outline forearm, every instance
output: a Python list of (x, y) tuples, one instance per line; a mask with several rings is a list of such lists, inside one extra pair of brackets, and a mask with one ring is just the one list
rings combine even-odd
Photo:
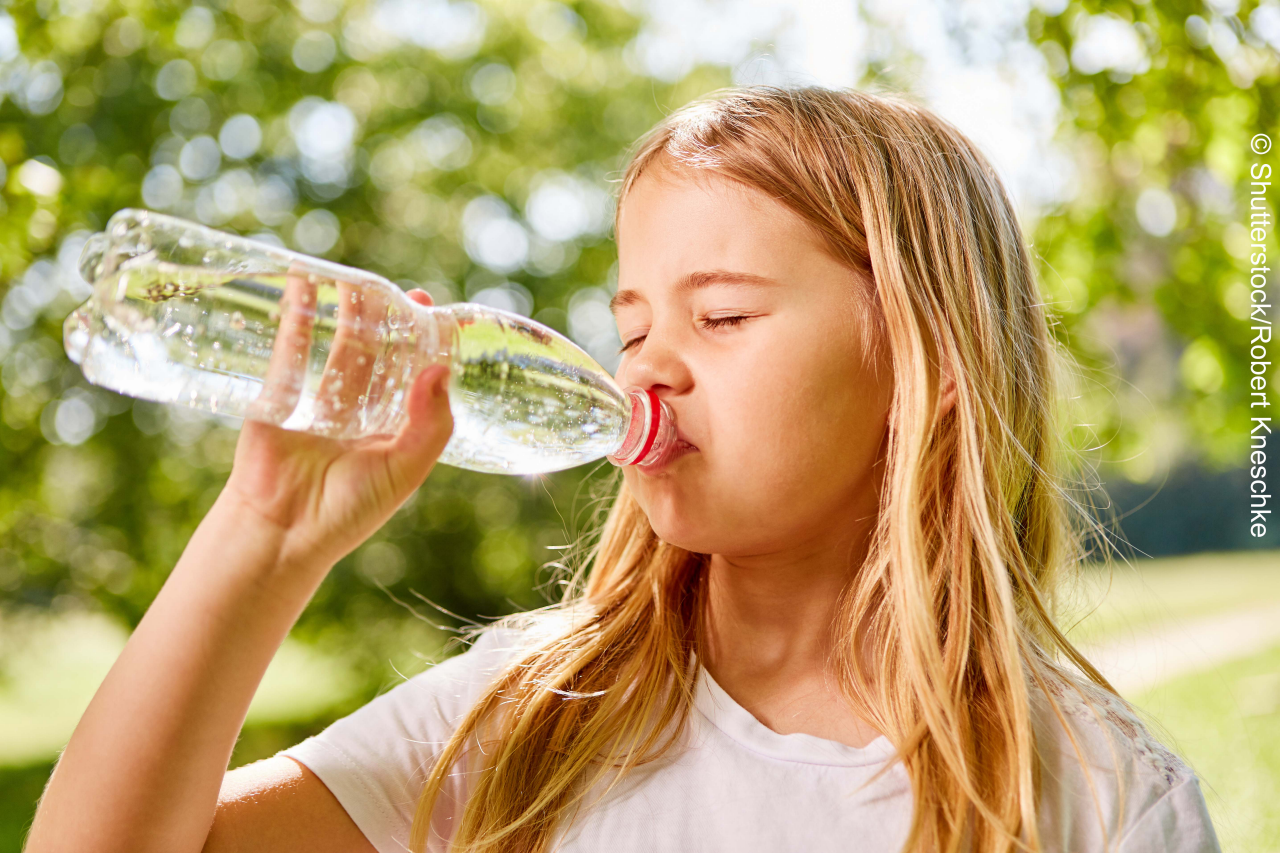
[(56, 768), (38, 810), (26, 850), (31, 853), (73, 850), (99, 853), (196, 853), (202, 849), (214, 814), (219, 789), (247, 710), (266, 668), (330, 566), (286, 567), (278, 563), (283, 531), (241, 509), (231, 499), (221, 499), (195, 532), (183, 555), (86, 710)]

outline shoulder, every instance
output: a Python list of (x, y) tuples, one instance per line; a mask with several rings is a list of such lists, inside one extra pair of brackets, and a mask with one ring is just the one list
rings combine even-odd
[(1181, 759), (1152, 735), (1127, 702), (1102, 688), (1082, 681), (1063, 679), (1046, 682), (1061, 714), (1061, 719), (1042, 695), (1037, 697), (1037, 732), (1046, 743), (1075, 757), (1077, 743), (1089, 764), (1096, 770), (1119, 772), (1152, 788), (1154, 793), (1168, 790), (1192, 776), (1191, 771)]
[(381, 717), (390, 713), (403, 723), (416, 716), (422, 722), (442, 723), (450, 732), (480, 697), (483, 691), (530, 642), (530, 631), (507, 623), (498, 623), (474, 634), (465, 650), (425, 669), (395, 686), (355, 712), (352, 716)]
[(399, 750), (407, 743), (423, 746), (439, 743), (447, 739), (484, 690), (527, 643), (527, 631), (499, 624), (485, 629), (473, 638), (469, 648), (406, 679), (334, 723), (309, 741), (322, 741), (334, 748), (371, 753)]
[(1032, 707), (1037, 746), (1041, 764), (1040, 826), (1047, 850), (1101, 849), (1141, 853), (1158, 850), (1204, 853), (1219, 850), (1196, 777), (1192, 770), (1141, 722), (1131, 706), (1121, 698), (1093, 684), (1066, 676), (1046, 681), (1050, 697), (1033, 688)]
[[(449, 658), (404, 681), (314, 735), (281, 752), (309, 768), (324, 783), (379, 853), (405, 850), (422, 786), (458, 725), (483, 692), (531, 640), (531, 633), (504, 621), (480, 632), (466, 651)], [(446, 788), (446, 800), (461, 798), (460, 782), (452, 777)]]

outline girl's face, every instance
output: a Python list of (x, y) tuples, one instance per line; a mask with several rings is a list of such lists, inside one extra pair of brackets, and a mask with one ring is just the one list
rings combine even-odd
[(887, 358), (877, 375), (860, 357), (866, 335), (858, 303), (871, 299), (872, 285), (830, 256), (802, 218), (762, 192), (704, 171), (696, 177), (659, 165), (646, 169), (623, 201), (618, 224), (619, 280), (613, 307), (624, 352), (615, 377), (619, 384), (650, 388), (673, 409), (681, 436), (697, 448), (652, 471), (626, 465), (624, 479), (662, 540), (694, 552), (738, 556), (765, 554), (812, 544), (877, 512), (878, 494), (873, 469), (884, 435), (892, 387)]

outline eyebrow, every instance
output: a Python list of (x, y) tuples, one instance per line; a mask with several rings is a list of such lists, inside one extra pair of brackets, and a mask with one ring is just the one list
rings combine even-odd
[[(674, 287), (674, 292), (678, 295), (715, 285), (767, 286), (780, 284), (774, 279), (750, 273), (720, 270), (691, 272), (678, 279)], [(637, 290), (620, 290), (610, 299), (609, 310), (616, 316), (619, 308), (643, 301), (643, 296)]]

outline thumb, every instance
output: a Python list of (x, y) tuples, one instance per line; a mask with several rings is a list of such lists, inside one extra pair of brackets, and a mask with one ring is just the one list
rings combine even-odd
[(398, 459), (398, 465), (415, 488), (426, 478), (452, 435), (453, 425), (447, 390), (451, 369), (446, 365), (434, 365), (421, 371), (411, 386), (406, 401), (408, 420), (394, 441), (390, 450)]

